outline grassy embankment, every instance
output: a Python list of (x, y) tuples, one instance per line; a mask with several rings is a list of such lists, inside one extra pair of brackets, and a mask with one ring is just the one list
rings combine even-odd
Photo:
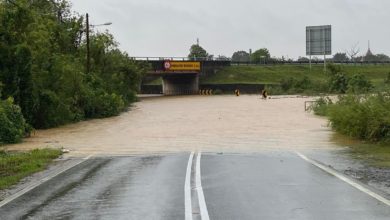
[[(326, 93), (328, 89), (327, 83), (329, 75), (324, 73), (323, 65), (313, 65), (312, 70), (310, 70), (309, 65), (301, 65), (279, 65), (257, 66), (232, 66), (221, 69), (215, 74), (200, 78), (201, 84), (262, 84), (269, 85), (269, 89), (272, 94), (293, 94), (302, 93), (311, 94)], [(390, 88), (385, 82), (387, 75), (390, 71), (390, 65), (342, 65), (343, 72), (349, 77), (359, 73), (363, 74), (374, 86), (374, 91), (384, 91), (386, 88)], [(149, 85), (161, 85), (161, 79), (159, 78), (145, 84)], [(280, 88), (283, 82), (293, 88)]]
[[(298, 88), (298, 93), (325, 92), (329, 75), (324, 73), (322, 65), (313, 65), (312, 70), (311, 71), (308, 65), (270, 65), (268, 66), (233, 66), (225, 68), (210, 76), (201, 78), (201, 83), (210, 84), (232, 84), (236, 83), (253, 84), (280, 85), (282, 81), (288, 81), (289, 78), (301, 84), (302, 88)], [(389, 87), (385, 82), (387, 75), (390, 71), (390, 65), (343, 65), (342, 68), (343, 72), (348, 76), (360, 73), (364, 75), (375, 86), (374, 91), (382, 91)], [(277, 93), (286, 93), (274, 88), (273, 90)], [(297, 93), (293, 90), (286, 92), (288, 93)], [(308, 80), (310, 85), (309, 85), (303, 80)]]
[(45, 169), (48, 165), (50, 163), (61, 155), (61, 150), (51, 149), (43, 149), (39, 150), (35, 150), (28, 152), (10, 152), (0, 151), (0, 190), (4, 189), (13, 185), (19, 182), (23, 178), (33, 173), (41, 171)]

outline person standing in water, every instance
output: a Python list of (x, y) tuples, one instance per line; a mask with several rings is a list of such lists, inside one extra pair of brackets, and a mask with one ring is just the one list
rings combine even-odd
[(267, 91), (268, 90), (264, 89), (262, 91), (262, 97), (263, 99), (267, 99), (268, 95)]

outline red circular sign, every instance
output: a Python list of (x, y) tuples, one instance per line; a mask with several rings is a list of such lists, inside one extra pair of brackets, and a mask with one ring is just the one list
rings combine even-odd
[(164, 65), (165, 70), (167, 70), (171, 68), (171, 64), (170, 61), (166, 61), (165, 60)]

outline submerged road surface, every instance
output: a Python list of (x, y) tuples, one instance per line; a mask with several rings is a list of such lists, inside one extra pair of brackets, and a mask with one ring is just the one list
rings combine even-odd
[(297, 155), (296, 153), (287, 151), (271, 151), (262, 153), (248, 154), (181, 153), (153, 156), (137, 156), (94, 158), (88, 159), (5, 204), (0, 205), (0, 219), (170, 219), (200, 219), (204, 220), (211, 219), (331, 219), (390, 219), (390, 201), (359, 184), (334, 175)]

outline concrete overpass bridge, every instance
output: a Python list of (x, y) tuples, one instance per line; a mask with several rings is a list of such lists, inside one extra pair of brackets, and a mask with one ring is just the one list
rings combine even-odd
[(150, 65), (150, 69), (147, 73), (148, 76), (161, 77), (162, 79), (162, 91), (164, 95), (184, 95), (199, 94), (199, 78), (203, 75), (214, 73), (217, 69), (226, 66), (230, 66), (231, 62), (224, 60), (196, 59), (190, 59), (183, 57), (171, 57), (167, 58), (153, 57), (135, 57), (132, 59), (146, 62)]

